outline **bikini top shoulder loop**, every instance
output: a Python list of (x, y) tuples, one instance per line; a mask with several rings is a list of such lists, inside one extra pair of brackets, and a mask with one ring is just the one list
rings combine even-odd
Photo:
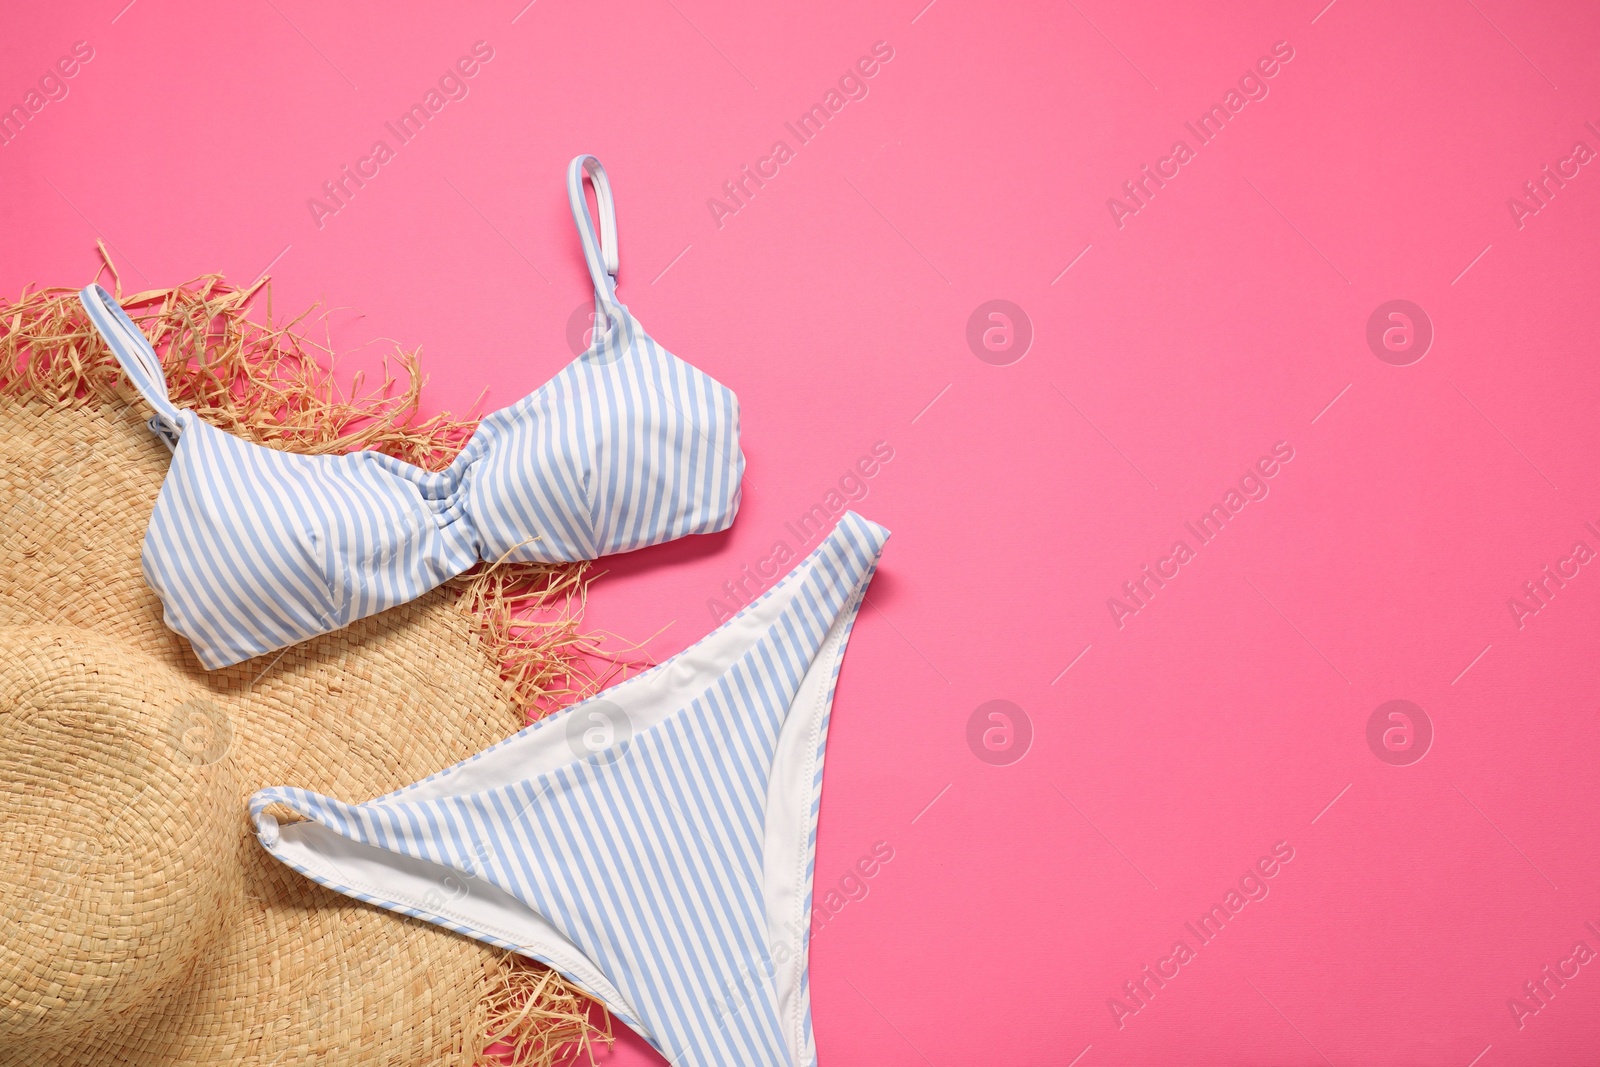
[(170, 449), (174, 448), (181, 432), (178, 409), (169, 399), (163, 370), (159, 358), (145, 337), (114, 298), (100, 285), (92, 284), (80, 292), (79, 297), (91, 320), (134, 386), (156, 413), (146, 424)]
[[(608, 177), (601, 163), (593, 155), (580, 155), (572, 160), (568, 168), (568, 189), (570, 206), (583, 248), (586, 261), (597, 295), (607, 305), (616, 307), (615, 279), (619, 269), (618, 238), (614, 197)], [(595, 188), (599, 217), (599, 234), (597, 239), (584, 188), (585, 179)]]

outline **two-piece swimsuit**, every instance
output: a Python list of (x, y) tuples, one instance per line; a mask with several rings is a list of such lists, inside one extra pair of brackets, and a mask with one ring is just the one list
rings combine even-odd
[[(471, 758), (388, 795), (356, 805), (288, 786), (259, 790), (248, 803), (261, 845), (285, 864), (341, 893), (542, 961), (582, 987), (679, 1067), (815, 1067), (808, 972), (813, 865), (829, 714), (846, 642), (889, 532), (852, 512), (788, 575), (705, 638), (657, 666), (542, 720)], [(159, 359), (120, 307), (96, 285), (80, 296), (119, 362), (156, 412), (149, 425), (175, 452), (145, 539), (142, 563), (171, 627), (188, 638), (208, 670), (291, 645), (416, 597), (481, 560), (581, 560), (728, 527), (737, 509), (743, 465), (732, 392), (657, 346), (615, 296), (616, 226), (609, 180), (593, 156), (578, 156), (568, 169), (568, 195), (597, 297), (595, 344), (542, 388), (487, 418), (450, 468), (436, 474), (373, 452), (314, 457), (285, 454), (234, 438), (168, 401)], [(583, 182), (593, 184), (602, 220), (597, 240)], [(275, 808), (301, 817), (280, 824)]]

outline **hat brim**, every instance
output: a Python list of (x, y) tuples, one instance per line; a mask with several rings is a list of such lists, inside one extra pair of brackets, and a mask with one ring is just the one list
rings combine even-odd
[[(19, 338), (13, 316), (0, 344), (9, 377), (0, 376), (0, 513), (8, 516), (0, 557), (0, 627), (46, 624), (89, 632), (182, 677), (226, 710), (231, 727), (225, 753), (239, 802), (218, 849), (233, 850), (248, 833), (244, 799), (264, 782), (294, 781), (331, 795), (379, 796), (473, 754), (524, 725), (529, 688), (545, 686), (575, 647), (571, 623), (535, 637), (517, 637), (517, 667), (507, 680), (504, 605), (460, 582), (324, 637), (220, 671), (204, 672), (186, 642), (161, 624), (161, 605), (140, 574), (139, 548), (170, 457), (117, 384), (115, 366), (63, 293), (32, 296), (32, 336)], [(239, 889), (224, 902), (224, 919), (180, 979), (151, 990), (134, 1007), (48, 1037), (2, 1042), (0, 1064), (124, 1064), (133, 1067), (314, 1062), (332, 1067), (482, 1062), (482, 1042), (498, 1030), (492, 1012), (524, 1013), (526, 1022), (507, 1036), (542, 1062), (564, 1043), (593, 1037), (589, 1003), (558, 977), (472, 941), (350, 901), (288, 871), (257, 847), (239, 848)], [(281, 378), (254, 398), (232, 381), (235, 415), (269, 443), (289, 444), (296, 407), (283, 403)], [(240, 295), (211, 279), (144, 298), (165, 324), (214, 316), (219, 292), (242, 320)], [(396, 417), (391, 449), (437, 459), (460, 441), (460, 422), (418, 427)], [(238, 344), (234, 357), (246, 361), (282, 343), (281, 333)], [(386, 443), (354, 417), (344, 427), (360, 447)], [(19, 354), (39, 356), (41, 337), (51, 345), (31, 378), (15, 373)], [(37, 966), (23, 955), (0, 953), (0, 969)], [(512, 991), (537, 987), (537, 1004), (516, 1003)], [(62, 372), (63, 345), (70, 345), (76, 370)], [(339, 434), (307, 450), (339, 449)], [(0, 855), (9, 830), (0, 819)]]

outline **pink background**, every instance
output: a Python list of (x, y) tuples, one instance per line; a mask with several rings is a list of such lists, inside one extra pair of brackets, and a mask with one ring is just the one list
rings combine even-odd
[[(245, 283), (270, 267), (278, 311), (327, 302), (348, 371), (398, 343), (423, 349), (430, 410), (510, 403), (570, 359), (564, 329), (588, 290), (562, 187), (565, 161), (589, 150), (609, 168), (620, 205), (623, 298), (660, 341), (740, 394), (750, 475), (734, 531), (613, 560), (593, 596), (591, 620), (670, 655), (713, 626), (707, 602), (780, 539), (879, 440), (894, 450), (853, 507), (895, 531), (837, 694), (817, 865), (818, 894), (849, 887), (813, 946), (816, 1029), (823, 1064), (1591, 1064), (1600, 1058), (1600, 966), (1572, 957), (1578, 940), (1600, 952), (1596, 786), (1600, 567), (1588, 564), (1520, 627), (1509, 601), (1581, 541), (1600, 552), (1595, 292), (1600, 169), (1588, 164), (1522, 225), (1507, 201), (1583, 142), (1600, 151), (1600, 16), (1590, 4), (1463, 2), (982, 5), (963, 0), (784, 6), (669, 0), (625, 4), (538, 0), (360, 10), (296, 0), (217, 5), (171, 0), (13, 6), (0, 46), (0, 104), (12, 105), (81, 39), (95, 55), (0, 153), (0, 292), (90, 281), (97, 235), (111, 244), (130, 290), (217, 270)], [(495, 53), (454, 100), (319, 229), (306, 202), (339, 174), (479, 39)], [(1294, 51), (1253, 100), (1120, 228), (1106, 202), (1171, 144), (1280, 40)], [(1367, 319), (1392, 298), (1419, 304), (1436, 334), (1423, 359), (1396, 367), (1367, 346)], [(994, 366), (967, 345), (968, 316), (992, 298), (1020, 305), (1035, 336), (1021, 360)], [(1392, 766), (1367, 744), (1368, 717), (1394, 698), (1415, 702), (1435, 735), (1421, 761)], [(786, 129), (880, 40), (894, 58), (803, 148)], [(1204, 548), (1187, 528), (1281, 440), (1294, 455)], [(1294, 855), (1207, 945), (1186, 929), (1280, 841)], [(705, 202), (782, 137), (795, 157), (720, 228)], [(1107, 603), (1182, 537), (1195, 557), (1119, 627)], [(968, 720), (991, 699), (1019, 705), (1034, 735), (1018, 761), (1023, 724), (969, 748)], [(1578, 969), (1540, 1005), (1523, 990), (1545, 967)], [(894, 857), (859, 884), (847, 876), (880, 841)], [(610, 1064), (660, 1062), (628, 1038)], [(1157, 991), (1142, 967), (1178, 969)]]

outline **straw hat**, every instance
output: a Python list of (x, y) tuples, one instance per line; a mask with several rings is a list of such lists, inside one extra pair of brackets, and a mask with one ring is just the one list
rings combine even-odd
[[(185, 642), (161, 624), (161, 605), (139, 573), (140, 543), (169, 459), (68, 292), (48, 291), (0, 309), (0, 835), (0, 1065), (421, 1065), (501, 1062), (479, 1054), (502, 1031), (542, 1063), (564, 1042), (589, 1039), (588, 1003), (549, 971), (443, 930), (352, 902), (275, 863), (250, 837), (244, 799), (256, 787), (285, 782), (352, 799), (383, 794), (478, 751), (522, 726), (533, 664), (561, 671), (571, 627), (508, 637), (504, 576), (471, 579), (317, 640), (222, 671), (204, 672)], [(372, 443), (422, 458), (446, 456), (464, 424), (408, 422), (415, 391), (376, 406), (338, 400), (312, 362), (291, 359), (295, 335), (249, 325), (242, 316), (249, 297), (212, 279), (128, 300), (167, 355), (178, 400), (242, 434), (315, 452)]]

